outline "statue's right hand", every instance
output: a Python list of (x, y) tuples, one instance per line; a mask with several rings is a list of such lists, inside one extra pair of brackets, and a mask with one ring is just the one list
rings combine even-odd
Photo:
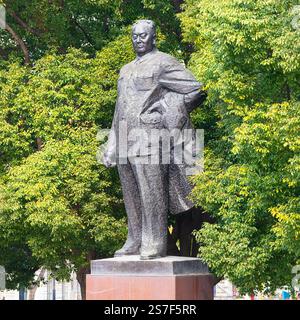
[(108, 168), (116, 166), (116, 161), (115, 157), (116, 158), (114, 153), (112, 152), (106, 151), (103, 156), (103, 159), (102, 160), (104, 165)]

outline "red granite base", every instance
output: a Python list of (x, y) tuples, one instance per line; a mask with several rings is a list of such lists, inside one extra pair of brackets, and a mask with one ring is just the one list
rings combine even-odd
[(213, 282), (214, 280), (212, 275), (184, 275), (162, 276), (157, 276), (103, 275), (87, 275), (87, 300), (213, 300)]

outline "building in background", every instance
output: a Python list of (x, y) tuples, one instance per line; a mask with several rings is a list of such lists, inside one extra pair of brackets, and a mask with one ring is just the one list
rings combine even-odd
[[(80, 286), (76, 278), (76, 273), (72, 274), (71, 280), (68, 282), (62, 282), (54, 280), (50, 276), (50, 272), (46, 271), (44, 276), (45, 278), (45, 284), (41, 284), (36, 290), (33, 299), (36, 300), (81, 300)], [(0, 300), (20, 300), (20, 298), (26, 300), (32, 299), (32, 295), (30, 295), (30, 290), (25, 290), (25, 292), (20, 292), (16, 290), (5, 290), (0, 292)], [(37, 278), (40, 271), (39, 270), (36, 274)]]

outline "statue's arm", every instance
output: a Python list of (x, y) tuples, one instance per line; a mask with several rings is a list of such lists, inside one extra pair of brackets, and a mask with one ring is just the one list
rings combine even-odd
[(106, 167), (112, 167), (116, 165), (116, 150), (117, 144), (116, 137), (115, 126), (117, 115), (117, 105), (116, 105), (113, 119), (111, 128), (109, 133), (106, 150), (105, 151), (103, 155), (103, 162)]
[(162, 71), (160, 75), (159, 82), (163, 87), (178, 94), (183, 94), (184, 98), (185, 105), (187, 109), (187, 112), (191, 112), (195, 108), (203, 103), (206, 98), (207, 94), (203, 89), (203, 84), (198, 82), (190, 71), (186, 69), (183, 65), (174, 58), (170, 59), (166, 63), (162, 65)]
[(111, 167), (116, 165), (117, 146), (116, 131), (116, 125), (118, 125), (118, 116), (119, 104), (120, 88), (118, 83), (118, 95), (116, 104), (112, 123), (108, 138), (107, 144), (103, 157), (103, 162), (106, 167)]
[(111, 153), (115, 153), (116, 149), (116, 138), (115, 127), (117, 116), (117, 105), (116, 105), (113, 119), (112, 124), (109, 135), (107, 145), (107, 151)]
[(127, 72), (127, 69), (128, 65), (126, 65), (121, 68), (119, 75), (117, 89), (118, 93), (117, 94), (117, 99), (112, 123), (111, 128), (108, 139), (107, 144), (106, 150), (103, 157), (104, 164), (108, 167), (114, 166), (116, 165), (117, 157), (117, 131), (119, 127), (119, 117), (120, 103), (120, 99), (122, 92), (122, 83)]
[(207, 95), (206, 91), (199, 89), (201, 90), (196, 90), (190, 93), (184, 95), (184, 99), (185, 103), (188, 113), (189, 113), (197, 107), (203, 104), (203, 103), (206, 99)]

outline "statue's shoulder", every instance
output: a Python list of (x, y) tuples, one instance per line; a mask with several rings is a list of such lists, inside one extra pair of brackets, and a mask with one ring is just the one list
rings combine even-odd
[(175, 59), (176, 60), (173, 56), (164, 52), (157, 50), (156, 52), (156, 56), (161, 59), (167, 61)]
[(121, 77), (127, 74), (131, 67), (134, 61), (134, 60), (126, 64), (120, 69), (119, 76)]
[(157, 50), (156, 57), (160, 62), (161, 66), (166, 67), (173, 65), (181, 64), (175, 57), (169, 54)]

